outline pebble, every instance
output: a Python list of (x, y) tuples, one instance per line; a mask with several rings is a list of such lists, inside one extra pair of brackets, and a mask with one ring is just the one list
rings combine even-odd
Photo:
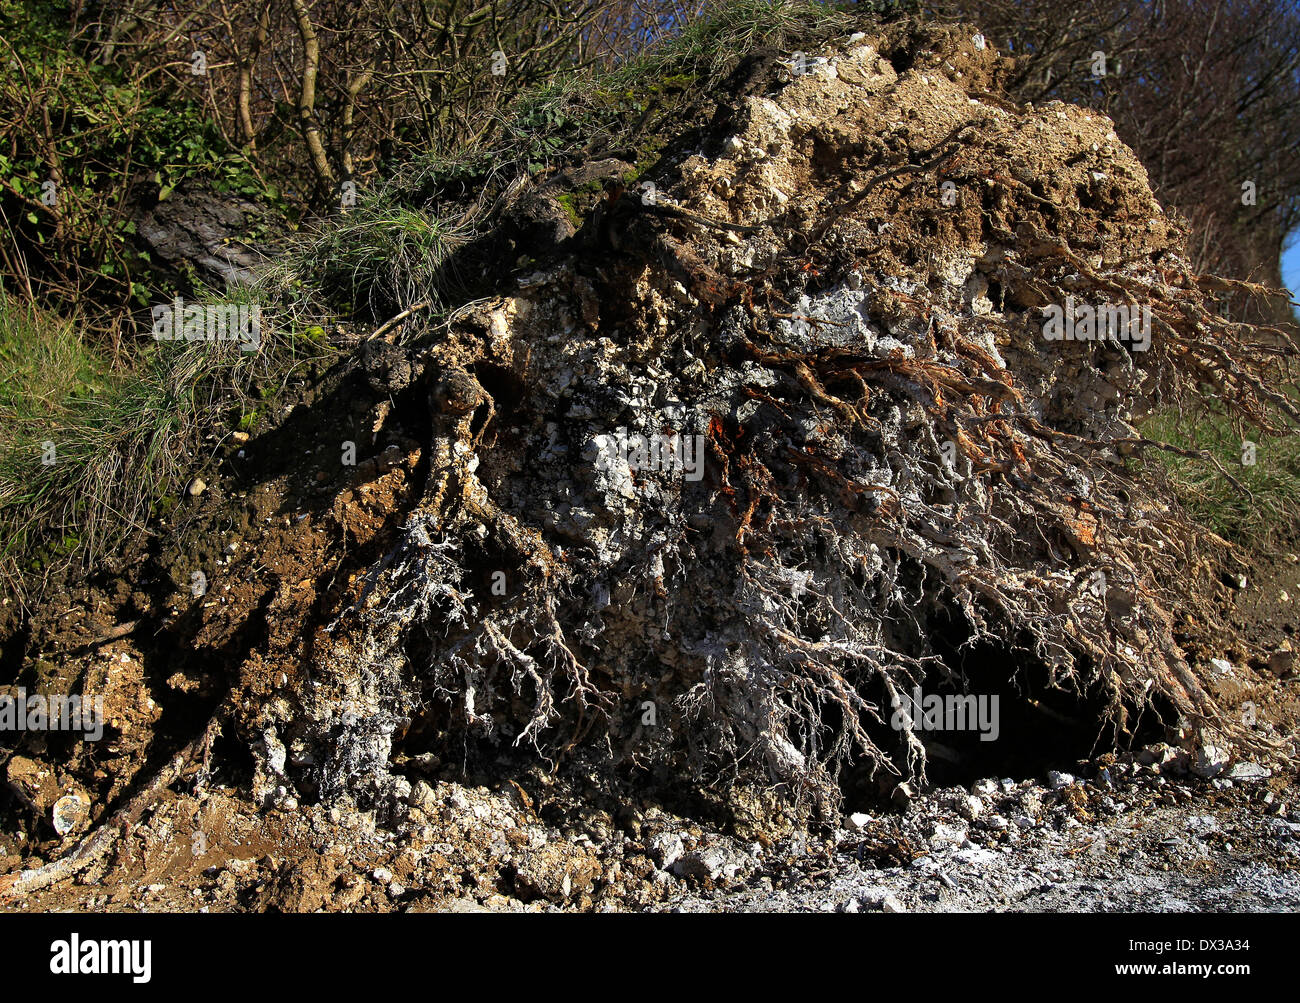
[(72, 831), (86, 816), (88, 812), (88, 806), (82, 798), (75, 794), (60, 797), (54, 804), (52, 810), (52, 824), (57, 834), (63, 836)]
[(1047, 775), (1050, 789), (1059, 790), (1074, 784), (1076, 778), (1071, 774), (1052, 770)]
[(681, 856), (672, 867), (673, 873), (680, 877), (693, 876), (715, 880), (723, 873), (727, 863), (725, 854), (717, 848), (710, 848), (703, 850), (695, 850)]
[(683, 844), (681, 838), (677, 834), (668, 832), (660, 832), (650, 839), (647, 845), (648, 855), (662, 871), (671, 867), (683, 854)]
[(964, 819), (968, 821), (973, 821), (980, 817), (985, 807), (983, 800), (978, 796), (969, 795), (958, 798), (955, 807), (956, 812)]
[(872, 816), (864, 813), (855, 813), (848, 816), (848, 828), (853, 832), (861, 832), (873, 821)]
[(1225, 750), (1209, 743), (1199, 746), (1190, 770), (1196, 775), (1204, 779), (1210, 779), (1218, 776), (1227, 767), (1229, 756)]
[(934, 827), (928, 843), (933, 848), (939, 848), (945, 846), (958, 846), (966, 841), (967, 835), (965, 828), (937, 823)]

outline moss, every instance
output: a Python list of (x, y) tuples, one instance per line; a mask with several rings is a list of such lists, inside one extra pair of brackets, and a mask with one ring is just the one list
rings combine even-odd
[(687, 91), (695, 85), (698, 79), (696, 75), (688, 73), (666, 75), (656, 86), (656, 91), (675, 90)]
[(240, 419), (237, 426), (239, 431), (250, 432), (254, 430), (261, 421), (264, 415), (264, 408), (258, 407), (251, 411), (244, 413)]
[(570, 192), (558, 196), (556, 200), (563, 208), (571, 224), (576, 228), (581, 225), (581, 216), (578, 211), (575, 201), (576, 193)]

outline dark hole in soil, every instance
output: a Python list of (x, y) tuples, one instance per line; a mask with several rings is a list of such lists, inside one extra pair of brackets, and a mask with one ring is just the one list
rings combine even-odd
[(24, 656), (31, 637), (31, 624), (25, 617), (22, 625), (9, 636), (0, 648), (0, 685), (15, 685), (22, 670)]
[(914, 61), (914, 54), (906, 47), (899, 47), (888, 53), (886, 57), (896, 74), (901, 74), (912, 68)]
[[(1104, 723), (1107, 702), (1098, 692), (1080, 694), (1050, 687), (1050, 667), (990, 644), (982, 644), (944, 658), (965, 676), (965, 686), (935, 679), (924, 688), (924, 697), (944, 697), (943, 727), (970, 717), (964, 729), (924, 731), (921, 738), (930, 752), (929, 778), (935, 785), (968, 785), (985, 777), (1040, 778), (1050, 769), (1071, 770), (1077, 762), (1106, 751), (1128, 738), (1116, 735), (1114, 726)], [(1156, 715), (1145, 715), (1142, 724), (1150, 742), (1161, 738), (1161, 731)], [(926, 699), (931, 708), (938, 702)]]
[(524, 399), (526, 392), (526, 387), (522, 380), (511, 370), (505, 367), (484, 362), (477, 362), (474, 367), (475, 375), (485, 391), (493, 398), (494, 405), (499, 415), (512, 414)]
[(236, 787), (242, 787), (251, 783), (253, 777), (255, 764), (249, 747), (231, 727), (221, 730), (213, 741), (210, 761), (213, 765), (213, 773), (211, 778), (213, 782)]
[[(1130, 719), (1134, 734), (1118, 734), (1114, 725), (1106, 722), (1107, 702), (1100, 692), (1079, 693), (1050, 686), (1051, 668), (1020, 651), (1012, 652), (991, 642), (960, 647), (970, 633), (964, 624), (945, 627), (932, 621), (931, 643), (952, 672), (952, 679), (937, 670), (928, 673), (921, 687), (905, 694), (909, 699), (902, 709), (913, 719), (928, 755), (927, 776), (932, 787), (968, 786), (984, 778), (1043, 779), (1048, 770), (1073, 771), (1079, 762), (1119, 747), (1140, 746), (1164, 738), (1163, 720), (1170, 720), (1170, 707), (1161, 707)], [(840, 784), (848, 805), (867, 804), (887, 795), (896, 778), (867, 778), (864, 768), (846, 770)], [(882, 704), (892, 722), (894, 711), (882, 695)]]

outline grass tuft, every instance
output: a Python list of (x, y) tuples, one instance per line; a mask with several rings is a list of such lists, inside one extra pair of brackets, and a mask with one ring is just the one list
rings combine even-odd
[(0, 293), (0, 582), (24, 603), (51, 573), (76, 560), (93, 563), (162, 512), (168, 499), (176, 499), (203, 460), (208, 434), (235, 427), (241, 417), (281, 392), (300, 363), (321, 354), (321, 346), (311, 337), (279, 334), (274, 323), (263, 322), (261, 350), (246, 354), (234, 343), (143, 342), (127, 372), (114, 367), (109, 355), (94, 347), (75, 321), (49, 313)]
[[(1146, 460), (1157, 476), (1164, 478), (1174, 496), (1199, 524), (1232, 542), (1260, 550), (1300, 535), (1300, 434), (1265, 438), (1216, 411), (1204, 410), (1197, 412), (1159, 412), (1141, 425), (1142, 435), (1185, 449), (1209, 451), (1250, 493), (1249, 497), (1239, 491), (1207, 462), (1151, 449)], [(1242, 462), (1250, 458), (1246, 443), (1254, 442), (1254, 464)]]

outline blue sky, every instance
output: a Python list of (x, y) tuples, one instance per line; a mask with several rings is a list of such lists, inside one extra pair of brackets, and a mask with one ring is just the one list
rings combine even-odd
[(1282, 257), (1282, 274), (1283, 280), (1292, 293), (1292, 299), (1300, 302), (1300, 230), (1292, 233), (1289, 244), (1285, 247)]

